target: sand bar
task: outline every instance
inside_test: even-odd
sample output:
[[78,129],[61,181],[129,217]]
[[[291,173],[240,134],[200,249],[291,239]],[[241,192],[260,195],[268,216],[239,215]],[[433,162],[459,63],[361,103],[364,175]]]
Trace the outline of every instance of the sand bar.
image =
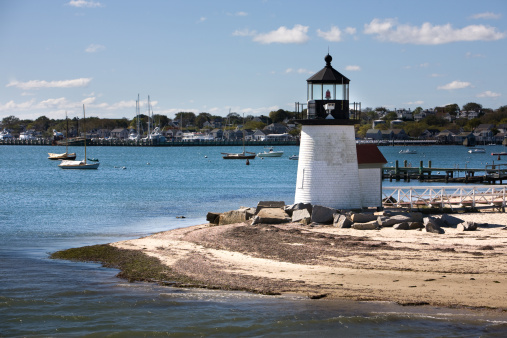
[[360,300],[390,301],[410,305],[425,304],[452,307],[492,308],[507,311],[507,214],[486,212],[455,215],[463,220],[486,224],[475,231],[460,232],[454,227],[445,227],[445,234],[436,234],[413,230],[396,230],[392,228],[377,230],[340,229],[328,226],[309,227],[294,223],[278,225],[251,225],[244,223],[220,226],[199,225],[159,233],[143,238],[112,243],[118,248],[139,250],[150,256],[156,257],[173,270],[201,282],[205,287],[253,291],[267,293],[299,293],[315,298],[321,297]]

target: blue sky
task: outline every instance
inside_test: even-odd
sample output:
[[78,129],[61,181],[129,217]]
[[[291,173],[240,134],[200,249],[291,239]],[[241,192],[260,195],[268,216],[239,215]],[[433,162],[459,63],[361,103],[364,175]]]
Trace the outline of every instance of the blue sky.
[[11,115],[32,120],[42,115],[56,119],[81,115],[85,103],[87,115],[105,118],[133,118],[138,93],[142,101],[141,112],[146,113],[146,101],[149,94],[154,112],[173,118],[178,111],[204,112],[224,116],[231,112],[259,115],[278,109],[294,110],[294,102],[306,102],[306,79],[324,67],[328,49],[333,58],[332,66],[350,79],[350,99],[365,107],[410,108],[429,108],[454,103],[461,106],[471,101],[493,109],[507,104],[507,0],[382,1],[378,0],[335,1],[231,0],[202,1],[50,0],[1,0],[0,8],[0,119]]

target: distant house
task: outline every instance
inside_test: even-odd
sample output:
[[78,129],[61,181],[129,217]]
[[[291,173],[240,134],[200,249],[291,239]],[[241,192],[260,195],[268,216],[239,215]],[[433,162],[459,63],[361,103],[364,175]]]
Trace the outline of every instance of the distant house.
[[366,134],[365,138],[368,139],[377,140],[381,140],[382,138],[382,134],[380,130],[378,129],[369,129]]
[[127,139],[129,135],[129,131],[125,128],[116,128],[111,131],[111,136],[112,138],[121,139]]
[[394,127],[402,125],[405,122],[401,120],[392,120],[390,123],[391,128],[395,128]]
[[282,134],[288,132],[288,128],[283,124],[279,123],[272,123],[264,128],[264,129],[277,134]]
[[469,146],[475,145],[476,144],[476,140],[475,136],[473,132],[468,132],[464,131],[454,136],[454,142],[457,144],[461,144]]
[[406,109],[398,109],[400,110],[396,110],[397,117],[398,119],[406,121],[407,120],[412,120],[414,119],[413,114],[410,110],[409,108],[408,112]]
[[403,129],[392,129],[393,135],[393,139],[400,140],[405,140],[409,139],[409,137]]
[[421,139],[432,139],[436,138],[436,134],[437,136],[440,132],[440,130],[436,129],[427,129],[423,131],[420,136]]
[[271,134],[270,133],[270,131],[266,130],[257,130],[253,133],[252,138],[253,140],[258,141],[264,141],[267,139],[267,135]]
[[381,124],[385,124],[387,122],[383,120],[374,120],[372,124],[372,128],[374,128],[379,125]]
[[392,130],[390,129],[388,130],[381,130],[382,138],[384,140],[393,140],[394,138],[394,134]]
[[496,127],[497,130],[501,133],[507,133],[507,124],[498,124]]
[[98,138],[107,138],[111,137],[111,131],[107,129],[101,129],[97,130],[97,134],[96,132]]
[[387,161],[375,144],[358,144],[356,147],[358,167],[360,187],[360,193],[362,205],[382,207],[382,168]]
[[215,128],[209,133],[214,136],[212,137],[215,139],[223,139],[224,133],[222,129]]
[[425,118],[426,118],[427,114],[425,112],[422,112],[414,114],[414,119],[415,121],[419,121]]

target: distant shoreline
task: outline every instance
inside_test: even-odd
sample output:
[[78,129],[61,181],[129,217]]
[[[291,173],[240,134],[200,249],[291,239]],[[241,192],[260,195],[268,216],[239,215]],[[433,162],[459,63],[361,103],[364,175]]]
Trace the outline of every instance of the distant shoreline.
[[[446,233],[441,235],[412,230],[401,231],[390,228],[369,231],[328,227],[309,227],[294,223],[278,225],[251,225],[244,223],[220,226],[199,225],[159,233],[138,239],[122,241],[110,244],[109,248],[119,249],[119,258],[135,254],[158,261],[160,274],[149,277],[150,272],[139,280],[155,281],[165,285],[248,291],[269,294],[299,293],[312,298],[342,298],[366,301],[389,301],[404,305],[426,305],[507,311],[507,297],[505,293],[507,269],[504,259],[507,253],[507,220],[505,214],[489,213],[459,214],[461,219],[490,224],[476,231],[460,232],[455,228],[446,228]],[[123,270],[119,277],[131,279]],[[102,259],[83,259],[98,261]],[[146,262],[145,267],[153,265]],[[133,268],[138,273],[140,268]]]

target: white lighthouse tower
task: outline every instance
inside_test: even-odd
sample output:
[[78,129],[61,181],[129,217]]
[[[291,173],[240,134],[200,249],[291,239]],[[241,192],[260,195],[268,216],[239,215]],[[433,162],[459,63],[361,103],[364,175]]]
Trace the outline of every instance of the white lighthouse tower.
[[354,127],[356,121],[349,119],[349,79],[342,75],[331,66],[332,57],[328,54],[325,58],[326,66],[320,71],[307,80],[308,103],[307,108],[307,118],[298,121],[302,126],[295,198],[295,203],[309,203],[339,209],[357,209],[362,207],[357,154]]

